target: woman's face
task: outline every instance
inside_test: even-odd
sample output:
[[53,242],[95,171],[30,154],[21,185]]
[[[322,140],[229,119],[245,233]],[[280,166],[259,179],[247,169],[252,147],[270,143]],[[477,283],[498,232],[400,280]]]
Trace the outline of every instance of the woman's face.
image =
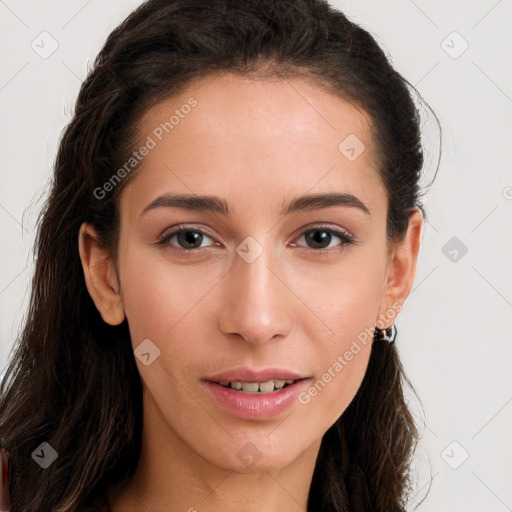
[[[390,305],[384,300],[388,260],[386,233],[387,196],[377,169],[376,152],[367,116],[352,105],[299,78],[284,80],[253,80],[228,74],[212,76],[146,112],[140,131],[142,151],[136,157],[140,162],[135,178],[123,191],[120,202],[121,227],[117,265],[120,294],[144,388],[145,427],[154,440],[173,439],[220,468],[246,472],[284,468],[312,446],[318,447],[322,436],[353,400],[365,373],[371,349],[369,331]],[[265,383],[256,395],[256,382]]]

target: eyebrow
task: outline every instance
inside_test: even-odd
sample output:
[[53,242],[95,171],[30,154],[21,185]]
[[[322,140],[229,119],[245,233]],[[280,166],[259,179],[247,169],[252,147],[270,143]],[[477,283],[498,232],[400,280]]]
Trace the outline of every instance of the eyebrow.
[[[191,211],[210,212],[226,216],[231,214],[228,204],[225,200],[216,196],[187,194],[165,194],[153,200],[143,211],[141,215],[151,210],[158,208],[179,208]],[[329,193],[316,193],[299,196],[286,203],[284,203],[281,212],[283,216],[298,212],[319,209],[336,206],[349,207],[358,209],[371,217],[370,211],[362,201],[355,196],[347,193],[331,192]]]

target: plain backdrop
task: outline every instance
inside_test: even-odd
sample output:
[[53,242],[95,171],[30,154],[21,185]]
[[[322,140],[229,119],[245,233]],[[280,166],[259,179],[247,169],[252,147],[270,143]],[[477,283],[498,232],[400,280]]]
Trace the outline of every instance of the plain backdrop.
[[[437,115],[442,126],[443,152],[436,181],[424,200],[427,216],[415,285],[399,317],[397,343],[404,366],[423,403],[425,422],[417,403],[411,400],[422,434],[415,462],[417,483],[411,507],[423,497],[431,482],[430,494],[417,510],[426,511],[503,512],[512,510],[512,373],[509,368],[512,357],[512,233],[512,64],[512,0],[433,1],[419,0],[339,0],[330,2],[372,33],[400,73],[415,86]],[[32,250],[37,216],[44,200],[61,131],[71,118],[76,95],[89,67],[107,36],[140,1],[60,0],[45,1],[0,0],[0,139],[1,143],[0,190],[0,376],[4,372],[26,310],[30,280],[33,272]],[[432,114],[422,107],[427,152],[423,183],[430,182],[439,159],[439,134]]]

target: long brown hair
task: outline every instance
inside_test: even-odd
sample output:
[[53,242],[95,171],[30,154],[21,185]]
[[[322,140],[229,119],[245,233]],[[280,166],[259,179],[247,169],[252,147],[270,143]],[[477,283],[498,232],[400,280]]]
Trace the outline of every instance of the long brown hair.
[[[36,246],[37,257],[28,314],[0,390],[0,441],[8,448],[12,470],[11,488],[12,512],[107,510],[106,490],[131,480],[139,461],[142,425],[142,382],[136,366],[126,321],[115,328],[103,322],[87,291],[78,251],[77,234],[82,222],[90,222],[115,257],[119,230],[118,197],[134,172],[106,194],[97,194],[136,147],[138,122],[148,108],[183,89],[196,80],[221,71],[249,74],[256,72],[270,76],[309,76],[319,85],[359,106],[370,115],[379,152],[381,177],[388,191],[388,237],[391,242],[403,239],[412,208],[421,207],[419,180],[423,163],[419,116],[406,81],[392,66],[372,36],[322,0],[147,0],[110,34],[80,90],[73,118],[62,135],[55,163],[52,189],[40,218]],[[419,435],[404,396],[405,383],[413,390],[404,373],[395,344],[373,343],[369,364],[362,385],[346,411],[324,435],[309,494],[308,512],[403,511],[411,489],[410,466]],[[45,470],[33,461],[33,452],[45,441],[57,452],[57,459]]]

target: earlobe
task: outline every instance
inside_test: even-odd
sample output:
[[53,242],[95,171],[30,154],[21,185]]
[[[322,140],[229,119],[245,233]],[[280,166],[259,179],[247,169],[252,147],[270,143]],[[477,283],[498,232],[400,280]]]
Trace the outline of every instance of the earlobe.
[[[411,215],[410,215],[406,234],[403,240],[396,245],[390,258],[385,288],[379,312],[379,318],[384,327],[389,327],[394,323],[394,319],[390,318],[391,316],[395,317],[396,309],[399,310],[407,298],[412,288],[415,278],[423,225],[423,214],[417,206]],[[395,310],[392,315],[389,314],[391,310]]]
[[125,315],[120,293],[119,281],[114,263],[109,253],[99,242],[95,230],[89,224],[84,222],[80,228],[78,238],[79,252],[84,274],[86,285],[89,293],[104,321],[111,325],[118,325],[123,322]]

